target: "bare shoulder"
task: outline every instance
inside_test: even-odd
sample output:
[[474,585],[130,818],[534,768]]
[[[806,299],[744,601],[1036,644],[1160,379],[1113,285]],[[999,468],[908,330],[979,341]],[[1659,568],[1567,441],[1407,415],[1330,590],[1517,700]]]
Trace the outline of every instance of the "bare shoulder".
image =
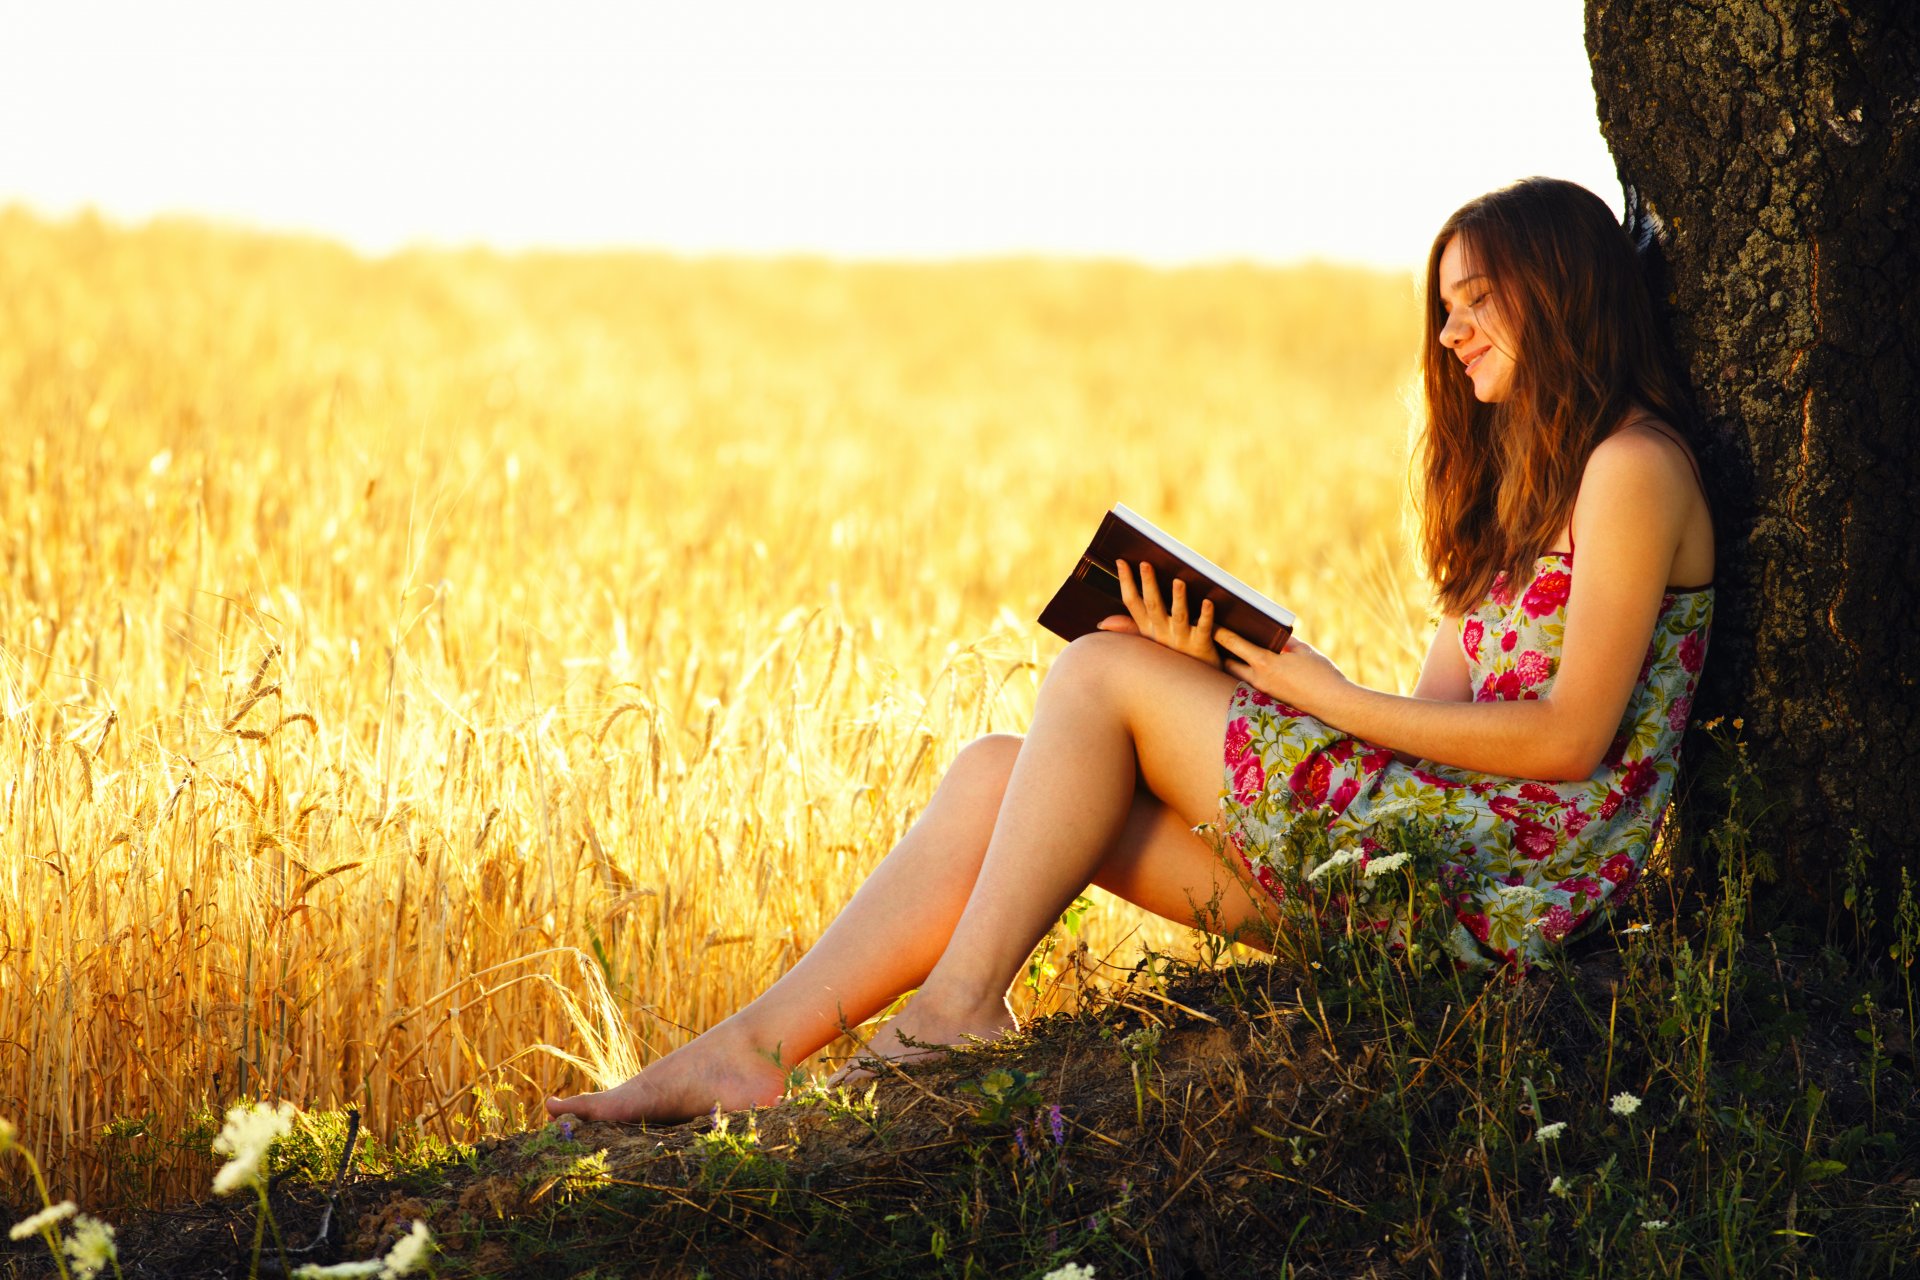
[[1622,486],[1652,490],[1676,499],[1690,493],[1693,487],[1693,467],[1690,450],[1676,429],[1651,415],[1641,415],[1623,424],[1593,448],[1580,486],[1584,492],[1591,484],[1608,491]]

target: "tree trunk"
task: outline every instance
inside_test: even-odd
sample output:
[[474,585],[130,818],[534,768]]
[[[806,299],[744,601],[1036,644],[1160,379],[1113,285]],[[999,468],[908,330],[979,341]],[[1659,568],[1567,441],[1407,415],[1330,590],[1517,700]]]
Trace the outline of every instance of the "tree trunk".
[[[1779,877],[1758,892],[1788,914],[1807,902],[1832,911],[1854,830],[1864,839],[1884,916],[1920,838],[1920,526],[1920,160],[1920,5],[1908,0],[1710,0],[1586,0],[1586,35],[1601,123],[1628,195],[1629,225],[1656,262],[1673,346],[1692,381],[1700,416],[1696,437],[1720,534],[1715,627],[1696,718],[1739,717],[1771,807],[1759,833]],[[1679,815],[1687,831],[1715,818],[1698,789]]]

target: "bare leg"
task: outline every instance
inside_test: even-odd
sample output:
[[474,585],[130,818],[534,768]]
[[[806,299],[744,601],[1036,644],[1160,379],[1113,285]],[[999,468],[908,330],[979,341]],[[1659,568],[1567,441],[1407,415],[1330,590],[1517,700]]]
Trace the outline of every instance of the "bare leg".
[[1014,1025],[1005,995],[1022,962],[1074,895],[1095,879],[1123,830],[1137,786],[1143,785],[1190,824],[1205,820],[1217,811],[1225,708],[1233,678],[1136,636],[1097,634],[1073,643],[1056,662],[1043,686],[1033,723],[1009,780],[977,880],[943,952],[915,998],[874,1040],[875,1053],[903,1059],[918,1055],[905,1041],[955,1045],[968,1036],[993,1037]]
[[[784,1064],[803,1060],[847,1027],[865,1021],[902,992],[920,984],[940,959],[975,887],[1016,761],[1029,755],[1018,738],[994,735],[965,747],[922,816],[814,947],[768,991],[739,1012],[614,1090],[548,1102],[550,1113],[609,1119],[679,1119],[712,1109],[771,1103],[784,1087]],[[1141,791],[1123,792],[1120,828],[1091,876],[1082,875],[1042,924],[1041,932],[1089,880],[1171,918],[1193,923],[1192,904],[1221,898],[1221,927],[1234,930],[1257,920],[1259,895],[1189,829],[1191,819]],[[1217,796],[1224,701],[1232,680],[1175,654],[1157,651],[1193,673],[1216,677],[1205,687],[1167,692],[1170,699],[1203,694],[1196,718],[1212,727],[1196,734],[1208,742],[1189,801],[1202,819],[1211,815]],[[995,1030],[1012,1025],[1003,1003]],[[1141,652],[1158,649],[1146,641],[1131,641]]]

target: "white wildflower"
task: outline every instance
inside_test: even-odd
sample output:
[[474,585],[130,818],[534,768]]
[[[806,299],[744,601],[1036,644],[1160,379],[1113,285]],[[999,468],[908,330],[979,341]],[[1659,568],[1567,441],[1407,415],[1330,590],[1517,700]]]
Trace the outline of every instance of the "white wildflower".
[[217,1173],[213,1182],[214,1194],[224,1195],[245,1186],[261,1184],[264,1158],[273,1141],[290,1133],[294,1110],[290,1104],[283,1102],[273,1106],[261,1103],[229,1109],[222,1131],[212,1144],[213,1153],[231,1158]]
[[103,1221],[84,1214],[76,1217],[72,1231],[62,1246],[72,1263],[72,1274],[79,1280],[92,1280],[117,1259],[117,1249],[114,1242],[114,1228]]
[[1634,934],[1650,932],[1652,927],[1650,923],[1642,921],[1627,926],[1623,931],[1628,934]]
[[35,1214],[15,1224],[10,1231],[10,1239],[14,1241],[25,1240],[50,1228],[77,1212],[77,1205],[71,1199],[50,1206]]
[[1401,852],[1370,860],[1363,874],[1368,878],[1398,869],[1410,860],[1411,854]]
[[1363,855],[1360,850],[1350,848],[1341,850],[1333,854],[1325,861],[1308,873],[1306,879],[1310,882],[1319,880],[1325,873],[1360,860]]
[[1567,1122],[1555,1122],[1549,1124],[1541,1125],[1536,1131],[1535,1137],[1538,1142],[1548,1142],[1559,1138],[1567,1128]]
[[295,1280],[355,1280],[359,1278],[379,1276],[386,1270],[386,1262],[380,1258],[368,1261],[344,1262],[330,1265],[306,1264],[294,1270]]
[[1095,1272],[1093,1267],[1070,1262],[1044,1275],[1043,1280],[1094,1280]]
[[1571,1186],[1561,1175],[1556,1175],[1552,1180],[1548,1188],[1549,1193],[1561,1198],[1569,1198],[1571,1191]]
[[1609,1108],[1616,1114],[1624,1117],[1629,1116],[1638,1110],[1641,1105],[1641,1099],[1635,1095],[1627,1092],[1621,1092],[1613,1096]]
[[389,1278],[403,1276],[412,1271],[420,1262],[431,1242],[431,1234],[425,1222],[415,1220],[409,1233],[398,1241],[385,1257],[382,1275]]
[[1648,1232],[1656,1232],[1671,1226],[1669,1220],[1659,1219],[1646,1220],[1641,1223],[1641,1229]]

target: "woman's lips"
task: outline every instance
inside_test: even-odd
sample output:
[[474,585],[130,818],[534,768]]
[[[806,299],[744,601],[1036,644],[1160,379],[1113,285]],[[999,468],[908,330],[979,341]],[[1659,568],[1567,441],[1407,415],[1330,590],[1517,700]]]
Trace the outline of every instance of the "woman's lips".
[[1470,356],[1465,358],[1464,371],[1470,375],[1477,364],[1487,355],[1491,348],[1487,347],[1479,350]]

